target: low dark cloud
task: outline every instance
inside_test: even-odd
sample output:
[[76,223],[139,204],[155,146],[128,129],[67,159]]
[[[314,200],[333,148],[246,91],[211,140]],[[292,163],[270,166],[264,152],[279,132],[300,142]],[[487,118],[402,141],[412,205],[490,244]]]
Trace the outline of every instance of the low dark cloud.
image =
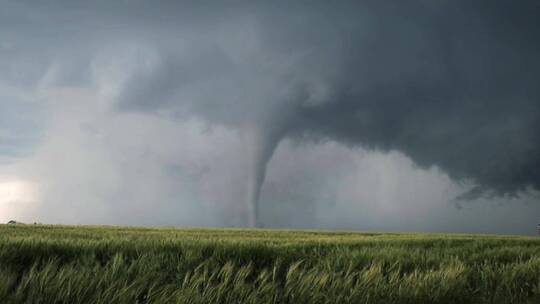
[[[40,88],[73,87],[96,91],[97,115],[151,115],[179,123],[193,118],[214,127],[237,131],[245,138],[246,146],[236,156],[252,168],[247,173],[246,208],[253,225],[262,208],[258,204],[268,165],[280,143],[287,138],[291,144],[338,143],[357,151],[369,150],[404,155],[420,168],[427,170],[438,169],[454,182],[467,184],[467,193],[455,193],[464,199],[517,197],[540,190],[540,61],[540,5],[538,1],[372,1],[329,2],[239,1],[212,3],[181,1],[100,1],[92,3],[66,1],[32,4],[21,1],[3,1],[0,13],[0,81],[11,88],[32,87],[34,96],[40,96]],[[278,192],[275,180],[266,191],[280,201],[309,201],[325,181],[306,182],[311,179],[298,178],[297,186],[312,190]],[[180,138],[169,138],[182,146],[187,140]],[[54,98],[48,96],[48,105],[55,105]],[[60,102],[55,106],[64,107],[70,103]],[[341,167],[335,158],[331,166]],[[262,222],[271,222],[267,213]],[[321,173],[334,171],[326,167]],[[9,129],[17,123],[7,123]]]
[[512,3],[508,2],[486,3],[481,5],[453,2],[434,11],[393,9],[380,13],[381,21],[375,23],[368,44],[362,43],[365,39],[359,39],[343,57],[347,65],[340,77],[340,87],[333,100],[318,107],[305,109],[300,115],[304,121],[301,128],[352,144],[363,144],[377,149],[402,151],[420,165],[426,167],[437,165],[456,179],[472,178],[479,185],[470,195],[492,190],[499,195],[514,194],[529,187],[540,189],[540,157],[540,89],[535,83],[540,75],[540,43],[536,13],[540,12],[537,2]]
[[[245,35],[233,46],[221,42],[237,35],[234,21],[218,20],[215,27],[223,27],[222,32],[196,28],[185,35],[187,47],[177,53],[170,51],[159,57],[159,63],[131,79],[122,96],[120,105],[122,109],[154,110],[164,107],[176,109],[180,113],[194,114],[211,122],[232,125],[252,124],[268,142],[260,162],[266,163],[281,137],[325,139],[386,151],[393,150],[402,151],[422,167],[438,166],[456,180],[473,180],[477,186],[464,197],[477,197],[484,194],[513,195],[530,188],[540,190],[540,90],[537,84],[540,74],[539,4],[535,1],[520,2],[498,1],[472,3],[463,1],[422,2],[386,2],[367,1],[360,3],[285,5],[281,3],[261,5],[239,13],[256,34],[249,36],[249,30],[243,29]],[[255,46],[235,62],[233,55],[251,43],[250,39],[256,39]]]

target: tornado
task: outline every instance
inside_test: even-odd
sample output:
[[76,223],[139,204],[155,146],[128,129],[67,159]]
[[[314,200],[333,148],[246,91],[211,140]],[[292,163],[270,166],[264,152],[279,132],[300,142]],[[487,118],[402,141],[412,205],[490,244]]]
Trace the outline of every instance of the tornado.
[[248,168],[248,176],[246,196],[246,207],[248,216],[247,223],[248,227],[259,227],[261,223],[259,220],[259,202],[261,190],[265,180],[267,167],[276,149],[281,141],[293,128],[293,122],[296,118],[301,105],[305,98],[304,92],[296,90],[286,92],[286,96],[280,96],[279,101],[271,107],[267,108],[263,115],[259,117],[259,121],[255,121],[244,130],[247,136]]
[[283,135],[284,130],[273,128],[266,126],[255,126],[248,131],[249,168],[246,197],[246,206],[248,213],[247,225],[250,227],[256,227],[260,226],[259,218],[259,202],[261,189],[265,179],[267,166]]

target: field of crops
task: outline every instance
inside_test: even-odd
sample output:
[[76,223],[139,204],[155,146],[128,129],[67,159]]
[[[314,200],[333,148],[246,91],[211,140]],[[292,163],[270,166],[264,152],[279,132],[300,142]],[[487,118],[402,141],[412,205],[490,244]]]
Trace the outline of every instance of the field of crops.
[[0,303],[321,303],[540,303],[540,238],[428,234],[387,234],[336,232],[229,229],[188,229],[48,226],[42,225],[0,225]]

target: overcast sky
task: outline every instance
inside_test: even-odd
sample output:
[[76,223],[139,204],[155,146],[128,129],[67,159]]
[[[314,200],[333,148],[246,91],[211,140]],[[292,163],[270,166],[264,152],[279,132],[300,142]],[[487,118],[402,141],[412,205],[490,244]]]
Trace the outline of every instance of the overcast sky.
[[0,221],[14,220],[45,223],[200,226],[249,226],[362,230],[534,234],[540,219],[540,7],[539,1],[322,1],[17,1],[0,0]]

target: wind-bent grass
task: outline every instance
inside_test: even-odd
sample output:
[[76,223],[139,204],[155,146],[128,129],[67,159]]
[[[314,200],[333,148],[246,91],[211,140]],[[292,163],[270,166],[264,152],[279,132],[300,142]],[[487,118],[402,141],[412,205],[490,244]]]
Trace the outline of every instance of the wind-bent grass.
[[0,303],[364,303],[540,303],[540,238],[429,234],[390,234],[333,232],[231,229],[165,229],[23,225],[0,225]]

